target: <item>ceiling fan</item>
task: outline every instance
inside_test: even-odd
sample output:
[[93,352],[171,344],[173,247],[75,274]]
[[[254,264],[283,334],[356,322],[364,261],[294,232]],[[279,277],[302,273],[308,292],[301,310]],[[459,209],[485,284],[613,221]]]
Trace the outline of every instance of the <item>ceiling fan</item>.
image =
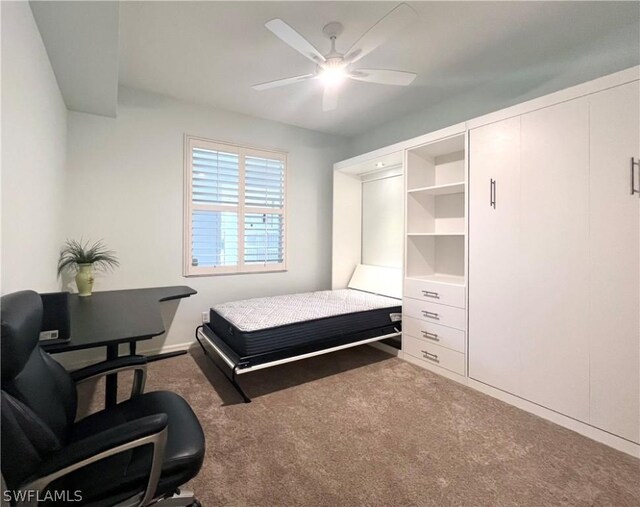
[[260,91],[313,79],[319,79],[324,83],[323,104],[323,111],[331,111],[337,107],[339,85],[346,79],[389,85],[407,86],[417,77],[415,73],[401,71],[380,69],[352,69],[352,65],[384,43],[392,36],[416,19],[417,13],[405,3],[401,3],[380,20],[371,28],[344,54],[337,51],[335,46],[336,40],[343,30],[342,24],[335,22],[329,23],[323,29],[323,33],[331,40],[331,50],[325,55],[321,54],[313,45],[284,21],[277,18],[268,22],[264,25],[284,42],[316,64],[315,72],[254,85],[253,88]]

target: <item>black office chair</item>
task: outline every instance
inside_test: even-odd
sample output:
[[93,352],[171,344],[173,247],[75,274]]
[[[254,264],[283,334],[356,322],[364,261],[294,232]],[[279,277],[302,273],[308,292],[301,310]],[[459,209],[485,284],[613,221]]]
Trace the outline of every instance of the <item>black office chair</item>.
[[[159,507],[199,505],[191,493],[179,489],[182,485],[197,475],[203,462],[205,447],[204,434],[197,418],[185,400],[174,393],[162,391],[142,394],[146,375],[146,360],[138,355],[101,363],[69,373],[38,346],[42,317],[42,303],[39,295],[32,291],[23,291],[1,297],[1,447],[2,475],[10,495],[15,498],[19,491],[31,493],[31,499],[50,500],[56,505],[64,504],[105,506],[112,505],[147,505],[157,502]],[[109,409],[103,410],[76,422],[77,399],[76,384],[122,370],[134,370],[135,374],[131,398]]]

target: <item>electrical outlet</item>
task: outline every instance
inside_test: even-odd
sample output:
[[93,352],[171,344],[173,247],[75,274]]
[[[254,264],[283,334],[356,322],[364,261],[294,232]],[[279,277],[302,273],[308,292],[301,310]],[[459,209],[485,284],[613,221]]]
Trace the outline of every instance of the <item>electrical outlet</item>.
[[210,316],[208,311],[204,311],[203,313],[202,311],[202,323],[209,323],[210,321]]

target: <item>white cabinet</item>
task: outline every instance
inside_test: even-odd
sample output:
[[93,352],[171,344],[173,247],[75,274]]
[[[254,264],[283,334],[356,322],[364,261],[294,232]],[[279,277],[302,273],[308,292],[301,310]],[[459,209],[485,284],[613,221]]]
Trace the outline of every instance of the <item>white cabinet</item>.
[[403,298],[403,313],[410,317],[445,326],[465,331],[466,327],[466,317],[464,309],[449,306],[430,302],[417,300],[410,298]]
[[418,319],[404,315],[402,324],[404,333],[410,336],[422,339],[433,344],[442,346],[459,352],[464,353],[465,349],[465,331]]
[[423,280],[406,279],[404,287],[404,295],[410,298],[432,302],[461,308],[465,308],[466,304],[465,290],[464,286],[454,285],[443,283],[425,281]]
[[[595,426],[633,441],[640,442],[640,348],[640,194],[631,195],[630,186],[631,157],[640,158],[639,86],[636,82],[594,94],[590,98],[591,131],[590,136],[590,220],[589,261],[588,277],[591,300],[588,322],[589,331],[591,423]],[[636,189],[640,186],[637,167],[635,174]]]
[[440,368],[443,368],[459,375],[464,375],[465,363],[465,356],[464,354],[430,342],[407,335],[403,337],[403,350],[411,356],[422,360],[421,364],[426,364]]
[[588,190],[589,178],[589,105],[587,98],[580,98],[532,112],[521,116],[520,158],[521,162],[519,255],[512,260],[519,263],[520,295],[521,395],[527,399],[585,422],[589,421],[589,354],[588,347],[589,283],[588,260],[589,226]]
[[469,180],[470,190],[469,219],[469,334],[469,374],[472,378],[516,394],[520,392],[519,330],[521,325],[519,311],[519,265],[517,261],[519,253],[520,179],[520,117],[515,117],[475,129],[470,131]]
[[466,315],[466,135],[458,134],[436,137],[406,150],[406,167],[407,171],[405,275],[403,306],[403,326],[402,352],[417,364],[442,372],[446,370],[463,377],[466,369],[465,341]]
[[640,158],[639,85],[634,82],[485,125],[469,131],[469,293],[468,346],[469,377],[634,442],[640,442],[640,197],[631,193],[631,157]]

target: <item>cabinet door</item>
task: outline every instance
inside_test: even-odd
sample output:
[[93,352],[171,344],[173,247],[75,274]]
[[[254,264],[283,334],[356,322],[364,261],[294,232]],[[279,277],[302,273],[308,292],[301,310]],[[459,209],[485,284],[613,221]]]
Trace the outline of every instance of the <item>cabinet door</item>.
[[[469,168],[470,201],[469,206],[469,321],[468,326],[469,374],[472,378],[512,393],[519,394],[519,320],[518,316],[519,278],[517,259],[519,255],[520,171],[520,118],[516,117],[481,127],[470,131]],[[492,191],[495,195],[495,206],[492,205]],[[491,180],[495,183],[492,190]]]
[[589,422],[589,352],[588,348],[589,272],[589,104],[587,98],[580,98],[529,113],[521,116],[521,204],[519,269],[523,310],[521,317],[521,334],[522,397],[585,422]]
[[[591,379],[591,424],[610,432],[636,442],[640,442],[640,371],[639,367],[640,315],[640,194],[631,195],[630,188],[631,157],[640,158],[639,86],[636,82],[594,94],[590,98],[590,262],[589,273],[591,298],[589,324]],[[636,167],[636,189],[640,186]]]

